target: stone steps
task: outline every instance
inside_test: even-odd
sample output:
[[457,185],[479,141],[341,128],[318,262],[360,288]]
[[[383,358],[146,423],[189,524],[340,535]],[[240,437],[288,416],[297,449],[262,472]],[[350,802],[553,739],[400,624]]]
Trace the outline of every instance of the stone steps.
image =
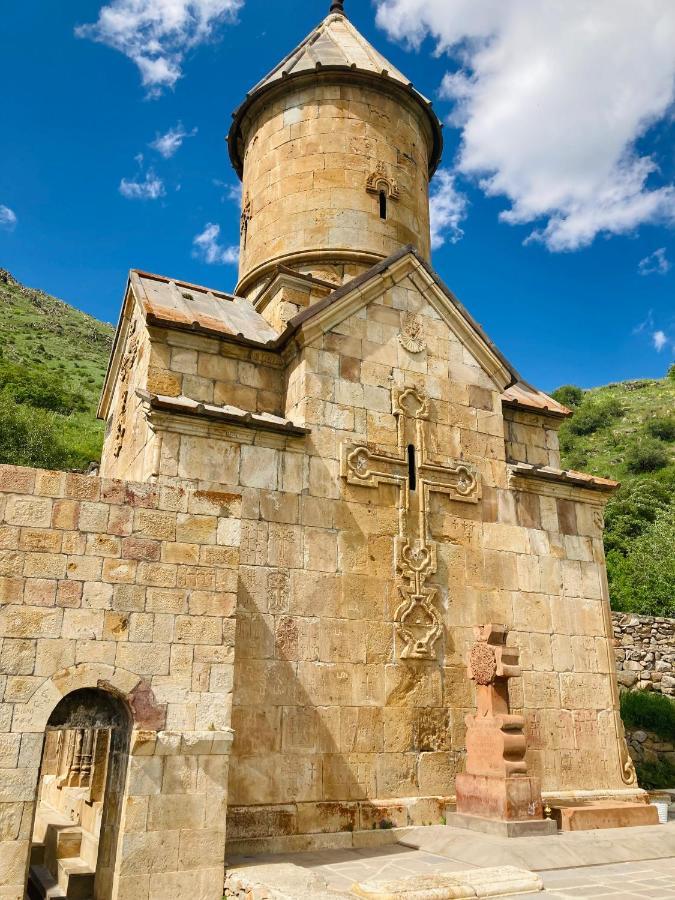
[[89,900],[93,896],[95,873],[97,843],[92,835],[58,811],[45,804],[41,804],[34,834],[37,839],[31,848],[31,861],[29,877],[29,895],[32,900]]
[[56,873],[52,873],[46,866],[39,864],[31,864],[29,873],[28,894],[30,900],[89,900],[93,897],[95,873],[82,858],[76,857],[59,860]]
[[59,860],[58,867],[58,885],[68,900],[86,900],[93,896],[94,888],[95,873],[84,860],[79,857],[74,857]]

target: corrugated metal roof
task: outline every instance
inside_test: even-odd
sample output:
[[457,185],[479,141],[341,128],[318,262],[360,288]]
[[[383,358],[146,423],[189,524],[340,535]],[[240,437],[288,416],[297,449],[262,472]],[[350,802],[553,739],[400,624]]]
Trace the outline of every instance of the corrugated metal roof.
[[277,338],[277,333],[254,309],[248,300],[204,287],[169,279],[158,275],[132,270],[131,283],[138,300],[142,303],[148,321],[152,323],[195,328],[264,344]]
[[567,417],[572,414],[571,410],[558,402],[548,395],[525,382],[519,380],[502,394],[502,400],[505,405],[515,408],[526,408],[533,411],[538,411],[542,413],[559,417]]

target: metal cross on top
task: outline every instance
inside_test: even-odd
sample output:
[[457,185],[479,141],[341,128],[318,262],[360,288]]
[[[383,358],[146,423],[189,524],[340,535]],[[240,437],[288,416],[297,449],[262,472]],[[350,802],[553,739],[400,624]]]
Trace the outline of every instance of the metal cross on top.
[[442,633],[440,619],[433,603],[438,589],[425,583],[437,569],[436,543],[430,537],[428,522],[432,492],[441,493],[460,501],[476,503],[480,495],[478,476],[473,467],[464,462],[440,463],[430,459],[427,451],[426,430],[429,413],[429,399],[417,388],[409,388],[393,394],[393,411],[397,419],[397,454],[379,453],[363,445],[348,445],[343,448],[342,473],[349,483],[375,488],[381,483],[393,484],[399,487],[399,532],[395,540],[395,563],[404,583],[398,587],[403,601],[395,613],[396,630],[404,645],[401,654],[401,658],[435,659],[435,646]]

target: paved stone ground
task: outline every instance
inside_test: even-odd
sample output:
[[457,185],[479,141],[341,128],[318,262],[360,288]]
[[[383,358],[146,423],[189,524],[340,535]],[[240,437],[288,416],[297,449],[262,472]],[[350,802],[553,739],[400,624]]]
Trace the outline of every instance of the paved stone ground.
[[[675,855],[672,859],[558,870],[542,873],[546,889],[545,900],[569,900],[594,900],[605,897],[614,900],[662,900],[675,899]],[[354,883],[369,880],[398,880],[418,874],[453,872],[473,868],[462,862],[433,854],[394,845],[374,850],[329,851],[330,860],[325,853],[299,854],[292,859],[295,863],[309,868],[325,877],[330,887],[347,892]],[[533,894],[521,895],[532,900]]]
[[[527,854],[537,858],[546,889],[543,894],[512,895],[508,900],[524,900],[539,896],[546,900],[592,900],[599,897],[614,900],[671,900],[675,900],[675,821],[655,832],[650,829],[619,829],[608,832],[588,832],[556,838],[544,838],[551,852]],[[339,892],[339,896],[349,896],[353,883],[375,880],[391,881],[405,879],[418,874],[449,873],[487,866],[523,863],[524,849],[536,839],[526,838],[508,842],[464,833],[463,841],[454,839],[445,844],[442,852],[396,843],[378,847],[310,852],[235,861],[243,865],[290,863],[325,879],[330,890]],[[482,849],[479,860],[467,861],[465,850],[474,840],[478,840]],[[497,859],[500,843],[519,853],[520,859]],[[654,859],[603,864],[613,852],[615,859],[639,858],[640,854],[660,856]],[[569,865],[565,868],[556,868],[583,857],[598,864]],[[416,836],[431,834],[430,830],[413,829]],[[650,852],[645,852],[644,835],[649,838]],[[577,847],[575,856],[566,851],[566,846]],[[537,870],[538,866],[531,861],[525,867]]]
[[647,898],[654,900],[667,900],[675,897],[675,857],[667,860],[656,860],[639,863],[629,863],[546,872],[542,874],[546,889],[545,896],[547,900],[555,898],[573,898],[577,900],[596,900],[596,898],[608,898],[608,900],[643,900]]

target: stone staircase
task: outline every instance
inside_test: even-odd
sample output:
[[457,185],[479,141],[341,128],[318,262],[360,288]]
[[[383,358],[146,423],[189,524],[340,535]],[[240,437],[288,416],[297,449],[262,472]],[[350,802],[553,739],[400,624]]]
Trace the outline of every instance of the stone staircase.
[[75,824],[56,809],[42,802],[36,816],[27,891],[29,900],[89,900],[93,899],[98,842],[86,827],[86,821],[82,826]]

